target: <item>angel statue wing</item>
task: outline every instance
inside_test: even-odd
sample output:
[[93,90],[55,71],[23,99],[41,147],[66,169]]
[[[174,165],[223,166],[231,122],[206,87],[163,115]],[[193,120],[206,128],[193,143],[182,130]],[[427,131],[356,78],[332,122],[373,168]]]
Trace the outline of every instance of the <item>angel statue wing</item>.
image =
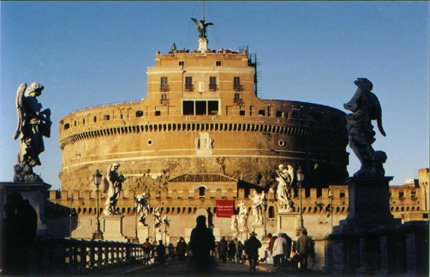
[[199,26],[201,25],[199,21],[194,18],[191,18],[191,19],[195,24],[197,27],[201,27]]
[[371,119],[377,121],[377,125],[380,132],[385,138],[386,134],[383,128],[382,123],[382,109],[379,101],[377,97],[372,92],[371,94],[372,106]]
[[23,116],[24,110],[23,112],[24,93],[27,87],[27,85],[26,83],[22,83],[19,87],[17,92],[16,105],[17,110],[18,122],[17,128],[14,135],[14,140],[16,140],[20,135],[22,131],[23,120]]
[[288,185],[291,185],[293,183],[294,179],[294,168],[290,165],[288,165],[288,173],[290,177],[290,184]]

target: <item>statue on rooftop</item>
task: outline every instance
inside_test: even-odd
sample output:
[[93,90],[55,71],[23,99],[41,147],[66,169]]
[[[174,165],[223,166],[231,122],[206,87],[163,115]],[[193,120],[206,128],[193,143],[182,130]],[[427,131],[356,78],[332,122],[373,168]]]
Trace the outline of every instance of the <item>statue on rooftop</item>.
[[43,137],[50,137],[50,132],[52,123],[50,119],[51,113],[50,109],[46,109],[42,111],[42,105],[37,101],[37,97],[39,97],[44,89],[43,85],[34,82],[28,88],[26,83],[22,83],[18,88],[16,102],[18,121],[17,128],[14,135],[14,141],[20,137],[20,149],[18,155],[18,163],[14,168],[15,171],[14,182],[43,182],[40,177],[33,173],[33,167],[41,164],[39,156],[44,150]]
[[354,96],[348,103],[344,104],[345,109],[354,112],[346,116],[347,123],[346,126],[348,133],[349,145],[361,163],[361,169],[354,174],[354,177],[383,177],[385,173],[383,166],[387,158],[386,153],[382,151],[375,151],[372,146],[375,139],[374,137],[376,133],[373,130],[372,120],[376,120],[379,131],[383,136],[387,136],[382,125],[382,111],[380,103],[375,94],[371,92],[373,85],[367,78],[359,78],[353,83],[358,87]]
[[292,184],[294,180],[294,168],[290,165],[288,165],[288,170],[283,163],[278,166],[279,169],[276,172],[278,176],[275,181],[278,181],[277,190],[277,197],[280,202],[281,209],[291,211],[294,209],[294,203],[291,196],[292,190]]
[[205,21],[206,20],[202,19],[199,21],[194,18],[191,18],[191,19],[195,24],[199,33],[199,37],[202,39],[207,39],[207,29],[206,31],[207,26],[210,26],[214,24],[212,23],[205,23]]
[[105,203],[105,207],[104,214],[107,215],[113,215],[118,214],[117,210],[116,209],[116,205],[119,198],[120,191],[122,190],[122,182],[124,182],[126,178],[122,175],[119,175],[117,171],[120,165],[119,163],[114,163],[108,167],[107,173],[108,189],[108,193],[107,198]]

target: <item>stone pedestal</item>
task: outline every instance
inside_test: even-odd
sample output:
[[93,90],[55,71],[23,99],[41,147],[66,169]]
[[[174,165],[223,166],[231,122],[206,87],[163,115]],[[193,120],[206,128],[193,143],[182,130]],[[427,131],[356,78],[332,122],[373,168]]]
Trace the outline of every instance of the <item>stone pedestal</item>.
[[150,226],[143,226],[140,222],[137,227],[137,235],[139,239],[139,242],[143,243],[144,242],[145,242],[148,237],[149,239],[150,233],[149,234]]
[[334,227],[333,233],[346,232],[357,232],[368,231],[383,226],[393,226],[401,223],[401,219],[395,219],[390,211],[389,198],[389,183],[394,177],[386,177],[376,178],[368,177],[366,178],[348,178],[345,183],[348,185],[349,199],[349,214],[345,220],[340,221],[340,225]]
[[103,225],[103,234],[104,240],[113,241],[127,241],[123,234],[122,230],[123,230],[122,226],[123,220],[124,215],[104,215],[103,217],[102,215]]
[[[37,221],[37,227],[36,236],[39,237],[45,236],[47,229],[45,222],[45,215],[44,217],[46,195],[47,191],[51,186],[51,185],[44,183],[22,183],[2,182],[0,185],[0,208],[2,209],[8,200],[8,195],[13,192],[17,192],[21,194],[24,200],[28,200],[30,204],[35,210],[38,216]],[[0,219],[3,219],[3,211],[0,214]]]
[[400,220],[394,218],[390,211],[389,200],[389,183],[392,179],[392,177],[373,178],[370,177],[366,178],[352,178],[345,180],[348,186],[349,198],[349,214],[345,220],[340,221],[340,225],[334,227],[333,232],[329,237],[331,240],[331,257],[327,267],[332,274],[373,274],[377,272],[383,274],[390,273],[390,268],[393,264],[394,259],[389,251],[392,250],[392,245],[388,245],[391,238],[381,234],[388,232],[396,226],[400,225]]
[[277,216],[278,218],[277,222],[278,222],[277,234],[276,235],[279,233],[285,233],[292,238],[296,236],[296,230],[300,227],[299,223],[300,223],[299,217],[300,217],[299,213],[295,212],[280,211]]
[[206,53],[208,49],[208,40],[204,38],[200,38],[199,41],[199,46],[198,50],[202,53]]

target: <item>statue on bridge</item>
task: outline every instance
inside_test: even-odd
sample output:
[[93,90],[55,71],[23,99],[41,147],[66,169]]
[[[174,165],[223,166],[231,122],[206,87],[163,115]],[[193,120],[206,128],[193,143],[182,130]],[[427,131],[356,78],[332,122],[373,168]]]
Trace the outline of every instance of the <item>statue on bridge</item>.
[[263,208],[262,203],[263,205],[263,199],[265,198],[265,194],[264,191],[260,194],[259,194],[255,191],[253,192],[254,196],[253,197],[249,197],[252,202],[253,202],[252,207],[252,211],[255,219],[254,220],[253,226],[262,225],[263,223]]
[[14,135],[14,141],[20,137],[20,148],[18,156],[18,163],[14,168],[15,173],[14,178],[14,182],[23,182],[27,183],[42,182],[44,181],[37,175],[33,173],[33,167],[41,165],[39,156],[44,150],[43,137],[50,137],[50,132],[52,123],[50,119],[51,113],[50,109],[42,110],[42,105],[37,101],[37,97],[39,97],[44,89],[43,85],[34,82],[29,87],[26,83],[22,83],[18,88],[16,102],[18,121],[17,128]]
[[354,174],[354,177],[384,177],[385,173],[383,165],[386,161],[387,157],[386,153],[382,151],[375,151],[372,146],[375,140],[374,136],[376,134],[373,130],[372,120],[376,120],[379,131],[383,136],[387,136],[382,125],[382,111],[380,103],[376,95],[371,92],[373,85],[367,78],[359,78],[353,83],[358,87],[354,96],[348,103],[344,104],[345,109],[354,112],[345,116],[347,121],[346,127],[348,132],[349,145],[361,163],[361,169]]
[[288,165],[288,169],[281,163],[278,168],[279,168],[276,172],[278,176],[276,179],[278,181],[277,190],[277,197],[280,202],[281,208],[282,210],[293,211],[294,207],[294,203],[291,196],[292,190],[292,184],[294,180],[294,168],[290,165]]
[[145,221],[146,221],[146,217],[149,215],[150,211],[150,206],[147,200],[148,197],[146,193],[141,194],[143,195],[138,195],[136,199],[137,207],[137,212],[140,216],[139,221],[143,226],[148,226]]
[[105,203],[105,207],[104,214],[107,215],[112,215],[119,214],[119,213],[116,208],[116,205],[119,198],[119,195],[122,189],[122,182],[124,182],[126,178],[122,175],[119,175],[117,171],[120,165],[119,163],[114,163],[108,167],[107,173],[108,189],[108,193],[107,198]]

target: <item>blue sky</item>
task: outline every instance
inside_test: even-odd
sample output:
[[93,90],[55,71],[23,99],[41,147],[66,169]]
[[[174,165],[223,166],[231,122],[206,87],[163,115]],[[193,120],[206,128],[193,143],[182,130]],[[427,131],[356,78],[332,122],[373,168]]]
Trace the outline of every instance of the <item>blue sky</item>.
[[[251,53],[256,53],[259,61],[259,96],[264,99],[294,100],[322,104],[343,110],[343,104],[350,100],[356,88],[353,82],[358,77],[365,77],[372,81],[383,110],[383,124],[388,137],[377,136],[373,148],[387,152],[386,175],[395,177],[391,185],[402,185],[407,178],[417,178],[417,170],[429,166],[429,2],[312,2],[256,2],[228,2],[205,2],[205,19],[215,25],[208,28],[209,49],[236,49],[248,45]],[[44,85],[45,89],[39,100],[45,108],[51,108],[53,124],[51,139],[45,139],[45,152],[41,154],[42,166],[34,168],[55,189],[60,189],[61,151],[58,145],[58,121],[71,112],[91,106],[143,99],[146,94],[146,69],[153,66],[156,51],[167,53],[174,42],[179,49],[198,49],[198,34],[190,17],[200,19],[202,15],[202,1],[172,2],[7,2],[1,1],[1,6],[0,181],[11,181],[19,143],[12,138],[17,123],[15,101],[17,89],[21,82],[31,83],[36,81]],[[348,147],[351,154],[348,169],[350,176],[359,169],[359,161]]]

